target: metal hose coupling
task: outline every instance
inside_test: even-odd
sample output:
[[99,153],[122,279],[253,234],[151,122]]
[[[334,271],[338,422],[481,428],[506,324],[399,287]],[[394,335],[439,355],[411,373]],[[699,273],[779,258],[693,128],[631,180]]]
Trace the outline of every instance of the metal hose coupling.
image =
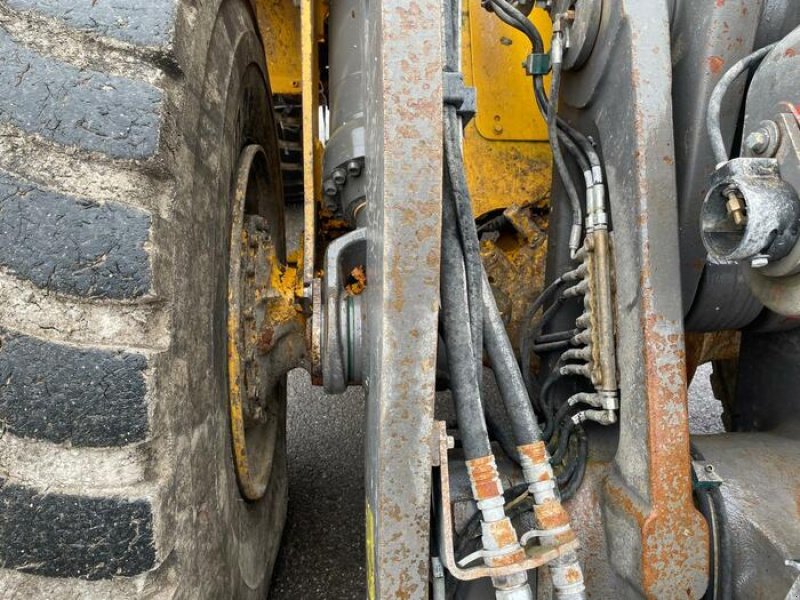
[[[538,529],[535,534],[539,539],[542,546],[555,546],[574,541],[576,537],[570,526],[569,516],[559,497],[549,455],[543,440],[517,447],[525,480],[534,499],[534,514]],[[556,598],[560,600],[585,600],[586,594],[583,573],[576,552],[571,551],[548,564]]]
[[[516,531],[509,518],[505,515],[503,489],[494,457],[490,455],[466,461],[466,464],[474,498],[481,513],[482,547],[481,556],[488,567],[499,567],[520,563],[526,559],[526,554],[519,542]],[[492,578],[497,600],[532,600],[532,593],[527,581],[527,574],[524,570],[509,575]]]

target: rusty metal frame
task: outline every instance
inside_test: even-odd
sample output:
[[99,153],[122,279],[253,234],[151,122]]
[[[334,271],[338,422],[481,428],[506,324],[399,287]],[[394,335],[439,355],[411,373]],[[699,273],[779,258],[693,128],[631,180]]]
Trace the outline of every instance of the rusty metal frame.
[[368,597],[373,598],[427,598],[428,592],[431,469],[440,261],[442,177],[442,101],[443,39],[442,8],[439,0],[371,0],[368,5],[368,31],[365,45],[367,148],[367,285],[369,369],[367,374],[366,483]]
[[[681,296],[672,111],[669,0],[617,0],[603,3],[602,23],[592,55],[582,69],[565,79],[562,100],[583,130],[595,133],[601,143],[608,184],[616,261],[616,302],[621,401],[619,444],[602,500],[611,565],[636,593],[649,597],[673,597],[676,590],[687,597],[700,597],[706,588],[708,561],[707,525],[692,501],[683,320]],[[550,239],[556,247],[566,245],[566,240]]]

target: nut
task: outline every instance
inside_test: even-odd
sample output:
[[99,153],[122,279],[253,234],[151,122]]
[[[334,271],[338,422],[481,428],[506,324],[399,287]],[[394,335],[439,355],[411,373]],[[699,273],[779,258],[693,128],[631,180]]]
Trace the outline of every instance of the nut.
[[763,154],[769,148],[770,140],[769,132],[764,128],[759,128],[748,135],[745,141],[745,144],[748,149],[755,154]]

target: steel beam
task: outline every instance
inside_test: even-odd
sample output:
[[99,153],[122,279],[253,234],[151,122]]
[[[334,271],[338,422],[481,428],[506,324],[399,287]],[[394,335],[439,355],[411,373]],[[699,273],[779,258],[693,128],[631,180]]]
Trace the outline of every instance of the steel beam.
[[618,0],[603,2],[602,23],[592,55],[582,69],[565,80],[562,98],[585,131],[598,132],[607,178],[614,242],[621,403],[619,446],[605,487],[603,505],[610,561],[615,571],[638,593],[651,598],[672,598],[679,589],[681,597],[701,597],[707,582],[708,549],[706,524],[692,502],[682,303],[681,298],[671,88],[670,24],[667,0]]
[[367,141],[366,146],[367,202],[367,284],[369,366],[367,376],[366,492],[368,594],[370,598],[427,598],[428,588],[430,490],[440,261],[442,148],[442,10],[439,0],[370,0],[365,48]]

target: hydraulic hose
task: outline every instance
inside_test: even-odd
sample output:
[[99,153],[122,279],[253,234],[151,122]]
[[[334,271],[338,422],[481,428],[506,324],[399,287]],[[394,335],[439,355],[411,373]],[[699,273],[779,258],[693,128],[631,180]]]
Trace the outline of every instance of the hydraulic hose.
[[454,106],[445,106],[444,121],[445,155],[448,176],[453,198],[457,223],[457,238],[463,251],[463,258],[465,266],[468,303],[467,310],[464,314],[469,314],[470,332],[476,367],[479,374],[483,360],[483,303],[481,289],[483,285],[482,266],[477,232],[465,175],[463,169],[460,133],[461,122]]
[[463,316],[469,312],[465,281],[465,270],[462,250],[458,234],[454,204],[445,198],[443,209],[441,274],[441,313],[451,387],[466,459],[472,459],[492,455],[481,402],[478,376],[469,323]]
[[552,61],[550,110],[547,116],[548,132],[554,163],[569,200],[572,212],[572,228],[569,240],[569,245],[573,258],[578,249],[583,228],[583,212],[580,199],[562,152],[558,133],[557,110],[560,86],[562,65],[561,58],[561,33],[554,34],[552,42]]
[[500,393],[509,416],[517,446],[530,444],[541,440],[541,431],[531,405],[523,378],[490,286],[484,271],[483,292],[484,339],[491,364],[494,371]]

